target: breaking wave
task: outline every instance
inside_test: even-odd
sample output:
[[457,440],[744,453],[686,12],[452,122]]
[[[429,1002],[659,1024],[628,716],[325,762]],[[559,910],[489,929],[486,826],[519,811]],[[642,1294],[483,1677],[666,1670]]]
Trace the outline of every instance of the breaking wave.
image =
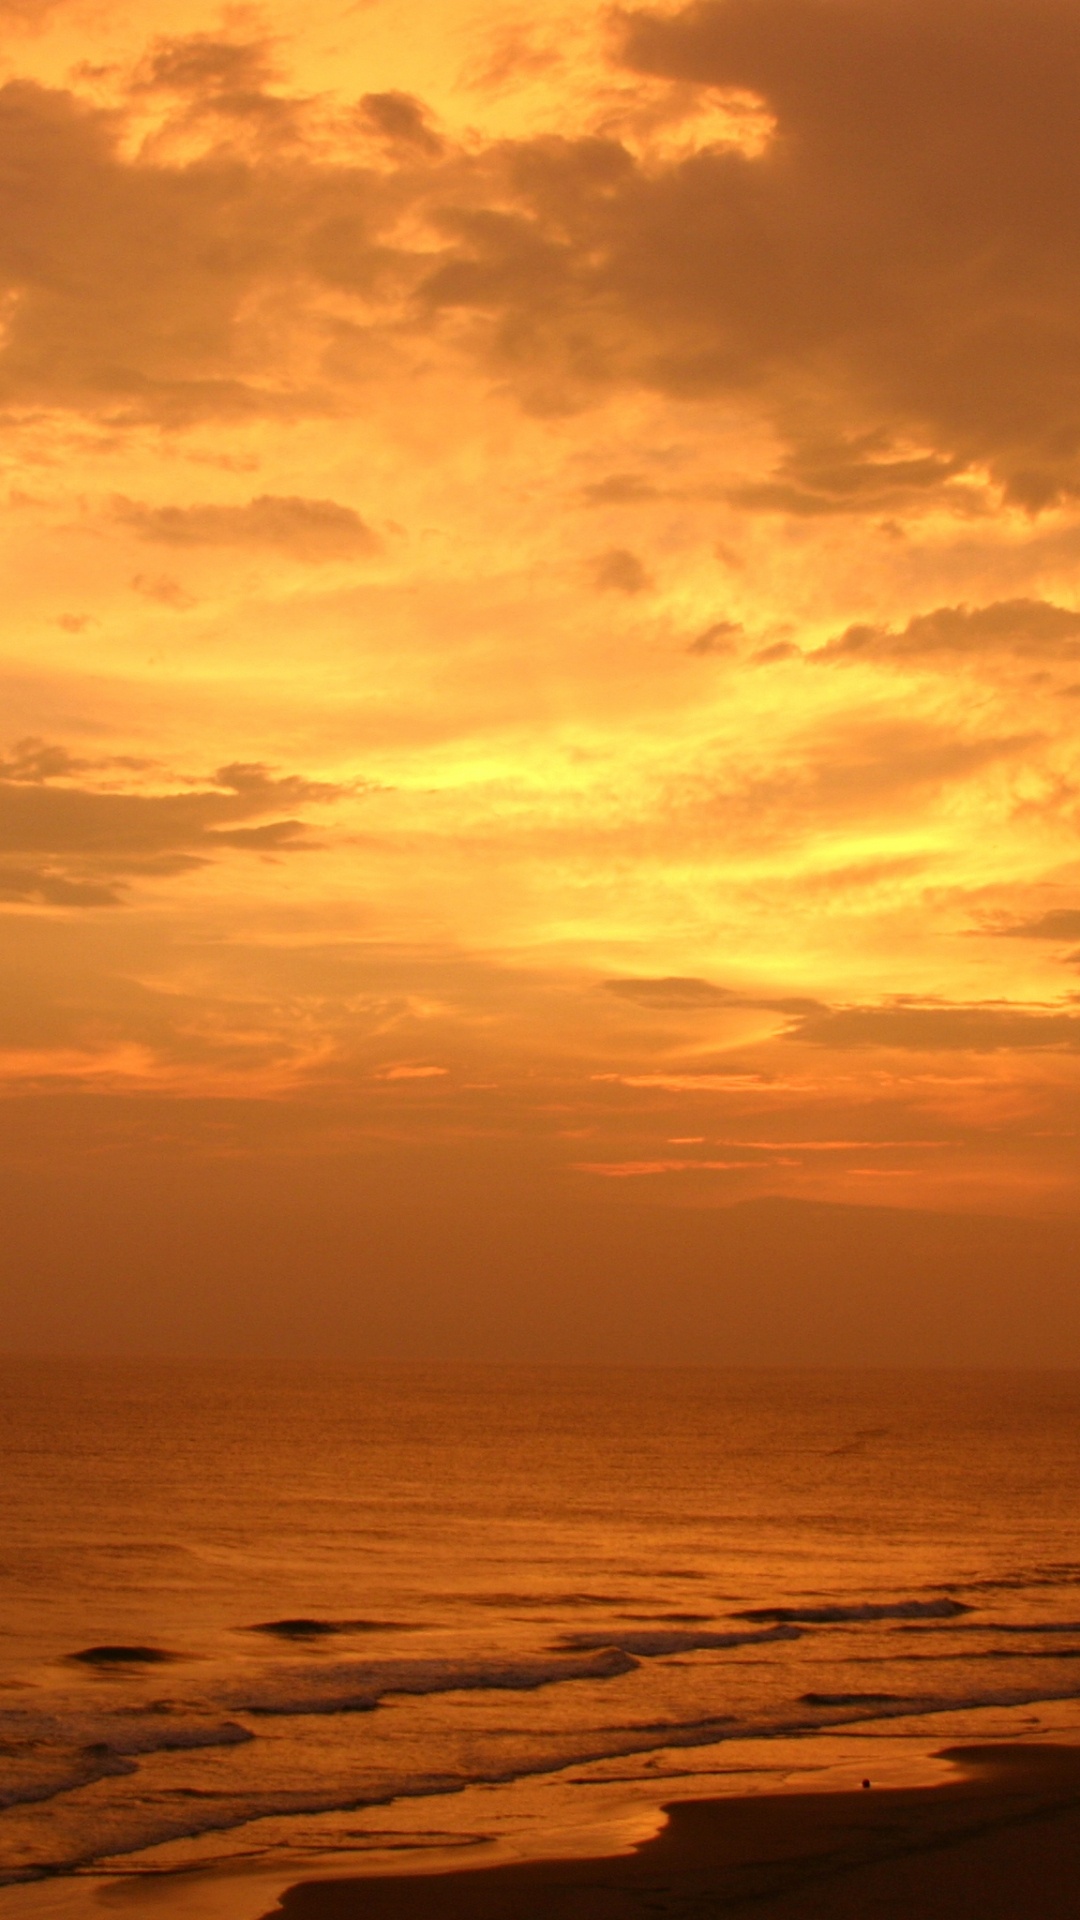
[[953,1619],[975,1610],[970,1605],[945,1597],[929,1601],[911,1600],[881,1603],[872,1602],[815,1606],[785,1606],[747,1609],[732,1614],[731,1618],[749,1621],[813,1624],[863,1623],[888,1620]]
[[719,1650],[753,1645],[795,1640],[802,1637],[801,1629],[793,1625],[781,1624],[763,1631],[749,1633],[706,1631],[698,1629],[662,1629],[563,1634],[560,1638],[561,1645],[582,1650],[613,1647],[629,1655],[648,1658],[683,1652],[715,1649]]
[[289,1666],[222,1689],[215,1695],[218,1704],[236,1713],[291,1715],[371,1711],[386,1695],[421,1695],[493,1690],[530,1691],[563,1681],[610,1679],[633,1670],[638,1662],[607,1637],[590,1659],[586,1651],[530,1658],[509,1658],[470,1662],[466,1660],[412,1659]]
[[0,1809],[45,1801],[98,1780],[137,1771],[134,1759],[151,1753],[243,1745],[255,1739],[250,1730],[234,1722],[162,1707],[143,1712],[117,1711],[51,1714],[19,1709],[0,1711]]

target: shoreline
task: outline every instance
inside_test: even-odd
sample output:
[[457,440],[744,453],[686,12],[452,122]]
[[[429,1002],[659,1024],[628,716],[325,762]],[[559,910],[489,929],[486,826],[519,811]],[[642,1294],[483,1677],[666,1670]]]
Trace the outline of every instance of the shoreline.
[[[572,1779],[570,1795],[552,1799],[548,1779],[534,1798],[528,1779],[453,1792],[439,1805],[440,1844],[398,1848],[387,1827],[392,1808],[374,1809],[387,1852],[325,1844],[291,1860],[255,1849],[180,1861],[158,1853],[0,1887],[0,1920],[97,1920],[106,1912],[152,1920],[669,1920],[708,1920],[745,1911],[789,1920],[1013,1920],[1058,1855],[1067,1894],[1042,1903],[1032,1920],[1075,1920],[1080,1873],[1080,1838],[1067,1829],[1080,1823],[1080,1719],[1054,1701],[1033,1726],[1025,1710],[967,1713],[931,1737],[928,1725],[867,1725],[855,1735],[739,1743],[739,1763],[655,1777]],[[1039,1823],[1039,1846],[1020,1866],[983,1859],[982,1845],[996,1830]],[[959,1879],[943,1904],[925,1878],[943,1849],[957,1858]],[[984,1897],[992,1882],[1012,1889],[999,1910]],[[902,1869],[905,1897],[890,1905],[896,1866]],[[862,1890],[850,1908],[840,1896],[848,1883]],[[965,1906],[972,1886],[981,1897]]]
[[516,1861],[427,1874],[363,1876],[302,1880],[289,1887],[262,1920],[658,1920],[697,1920],[750,1908],[764,1920],[988,1920],[1012,1920],[1034,1902],[1037,1920],[1075,1920],[1080,1886],[1080,1745],[1013,1742],[951,1745],[936,1756],[956,1769],[955,1777],[936,1785],[676,1800],[665,1805],[663,1828],[630,1851],[593,1858]]

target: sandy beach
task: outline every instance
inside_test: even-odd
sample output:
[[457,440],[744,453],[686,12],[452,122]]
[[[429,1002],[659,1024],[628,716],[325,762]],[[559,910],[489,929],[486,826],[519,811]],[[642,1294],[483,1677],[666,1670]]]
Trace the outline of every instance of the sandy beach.
[[528,1863],[412,1877],[356,1878],[302,1883],[291,1888],[267,1920],[510,1920],[688,1920],[752,1910],[764,1920],[982,1920],[1013,1920],[1030,1908],[1039,1920],[1073,1920],[1080,1909],[1080,1748],[1053,1744],[952,1747],[943,1754],[956,1769],[956,1779],[938,1787],[778,1795],[674,1803],[662,1831],[627,1856]]

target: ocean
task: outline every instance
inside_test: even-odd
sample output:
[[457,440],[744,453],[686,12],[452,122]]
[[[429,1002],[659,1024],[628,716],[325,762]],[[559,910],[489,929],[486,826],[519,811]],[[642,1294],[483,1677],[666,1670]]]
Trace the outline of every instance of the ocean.
[[10,1361],[1,1362],[0,1920],[76,1920],[113,1908],[186,1920],[254,1920],[274,1907],[274,1889],[317,1873],[408,1871],[540,1854],[602,1851],[654,1830],[662,1802],[686,1795],[937,1777],[934,1750],[956,1739],[1080,1732],[1080,1376],[1074,1374]]

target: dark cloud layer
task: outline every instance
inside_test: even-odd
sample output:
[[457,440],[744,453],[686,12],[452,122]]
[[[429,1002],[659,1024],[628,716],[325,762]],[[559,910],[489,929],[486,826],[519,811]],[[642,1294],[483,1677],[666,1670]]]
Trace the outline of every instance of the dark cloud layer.
[[995,768],[1026,765],[1044,741],[1035,733],[966,738],[946,728],[915,719],[861,723],[851,718],[829,730],[821,728],[804,760],[792,752],[789,766],[750,775],[743,781],[720,780],[713,789],[691,781],[683,802],[698,817],[721,823],[729,836],[737,832],[758,841],[819,831],[825,821],[890,819],[900,803],[910,809],[928,804],[951,787],[974,781]]
[[1017,922],[994,930],[999,936],[1058,941],[1080,939],[1080,908],[1059,908],[1050,910],[1034,918]]
[[155,506],[121,497],[113,502],[114,518],[147,541],[174,546],[231,546],[276,549],[296,559],[312,562],[327,561],[375,552],[381,543],[355,510],[333,501],[292,496],[259,495],[243,505],[203,504],[184,507],[168,505]]
[[645,591],[651,583],[647,570],[640,558],[628,549],[612,548],[595,557],[591,565],[591,572],[594,585],[602,591],[615,591],[630,595]]
[[1073,661],[1080,659],[1080,613],[1042,600],[1021,598],[977,608],[962,606],[942,607],[910,619],[900,631],[874,625],[854,625],[812,656],[821,661],[873,658],[900,662],[939,658],[944,664],[965,656],[1012,653],[1017,655]]
[[1080,1014],[1035,1011],[1005,1006],[923,1006],[902,1004],[842,1008],[808,1016],[797,1024],[792,1037],[816,1046],[841,1049],[892,1048],[908,1051],[968,1051],[985,1053],[1017,1049],[1051,1049],[1080,1051]]
[[645,977],[609,980],[602,983],[608,992],[646,1008],[667,1011],[690,1011],[727,1008],[748,1008],[774,1011],[795,1016],[827,1013],[827,1009],[814,999],[796,996],[767,997],[748,995],[720,987],[701,978],[672,976],[655,978]]
[[414,151],[430,157],[439,155],[443,151],[444,142],[432,127],[423,103],[407,93],[397,90],[364,95],[358,106],[359,119],[391,145]]
[[672,977],[613,979],[602,983],[606,991],[644,1007],[665,1010],[693,1010],[731,1005],[731,992],[703,979],[692,977]]
[[617,978],[603,982],[605,990],[648,1010],[693,1013],[750,1008],[785,1014],[792,1021],[783,1037],[838,1051],[884,1048],[918,1052],[937,1051],[988,1052],[1041,1049],[1080,1051],[1080,1013],[1037,1010],[998,1004],[923,1005],[901,1001],[872,1005],[831,1007],[809,997],[754,995],[727,989],[698,977]]
[[[130,159],[121,148],[125,116],[89,103],[71,91],[18,80],[0,87],[0,289],[12,302],[0,364],[0,402],[12,405],[51,405],[128,420],[154,419],[173,425],[198,418],[285,417],[329,408],[329,389],[310,357],[299,373],[290,356],[308,324],[306,294],[321,283],[370,293],[393,261],[371,232],[396,206],[392,178],[360,166],[328,164],[307,154],[293,129],[280,146],[264,142],[254,153],[222,136],[198,159],[172,163],[152,152]],[[276,115],[254,109],[271,99],[249,86],[229,95],[221,48],[170,42],[172,76],[219,113],[231,99],[242,129],[254,117],[262,140]]]
[[274,70],[264,47],[257,42],[229,41],[205,33],[186,36],[165,36],[155,39],[142,63],[134,81],[134,91],[179,93],[213,101],[246,102],[263,95]]
[[42,23],[48,15],[58,11],[64,0],[0,0],[0,19],[13,25],[36,26]]
[[689,644],[687,651],[693,654],[704,655],[714,654],[727,655],[734,651],[736,641],[742,636],[744,630],[741,623],[725,620],[720,620],[711,624]]
[[116,886],[105,882],[77,881],[44,867],[0,865],[0,902],[82,908],[117,905],[120,897]]
[[963,472],[964,462],[959,457],[936,454],[908,457],[892,455],[888,433],[877,431],[844,439],[810,433],[781,460],[771,481],[742,485],[729,490],[726,497],[732,504],[752,510],[796,515],[804,518],[845,513],[893,511],[916,506],[923,496],[944,498],[957,510],[971,512],[975,503],[970,491],[949,484]]
[[703,159],[658,191],[648,228],[656,249],[641,307],[656,313],[661,283],[672,322],[667,380],[688,388],[766,384],[797,413],[820,390],[835,423],[851,434],[874,429],[939,455],[990,466],[1015,500],[1034,508],[1080,485],[1080,164],[1074,137],[1080,12],[1072,0],[888,0],[704,0],[675,14],[624,13],[624,56],[640,70],[707,85],[744,88],[764,99],[777,117],[778,137],[762,162]]
[[[1080,163],[1074,136],[1080,17],[1074,0],[908,0],[706,0],[675,13],[623,12],[616,51],[629,68],[708,90],[738,88],[765,100],[777,132],[760,156],[717,145],[663,163],[639,161],[616,137],[508,139],[456,148],[432,131],[423,103],[404,93],[364,94],[353,109],[358,155],[333,158],[305,103],[271,91],[266,50],[200,36],[158,42],[133,85],[259,132],[255,145],[223,132],[198,160],[167,162],[159,145],[131,159],[120,144],[124,119],[65,91],[13,80],[0,91],[0,284],[14,303],[0,363],[0,399],[166,419],[322,410],[342,405],[342,361],[294,346],[320,337],[311,301],[327,290],[363,301],[368,323],[438,327],[443,315],[469,317],[464,339],[538,408],[565,407],[635,382],[678,396],[738,395],[775,420],[790,446],[773,480],[738,496],[744,505],[799,513],[870,512],[917,498],[975,499],[958,476],[986,469],[1029,509],[1080,491]],[[404,212],[427,224],[423,243],[401,242]],[[383,155],[367,165],[365,139]]]
[[88,765],[41,741],[21,742],[0,765],[0,900],[78,907],[118,904],[122,896],[123,877],[179,874],[204,865],[227,849],[280,854],[306,847],[304,822],[296,817],[263,818],[284,808],[335,799],[342,789],[293,776],[277,777],[265,766],[238,763],[218,769],[209,783],[190,790],[150,793],[83,784],[56,784],[87,772]]

